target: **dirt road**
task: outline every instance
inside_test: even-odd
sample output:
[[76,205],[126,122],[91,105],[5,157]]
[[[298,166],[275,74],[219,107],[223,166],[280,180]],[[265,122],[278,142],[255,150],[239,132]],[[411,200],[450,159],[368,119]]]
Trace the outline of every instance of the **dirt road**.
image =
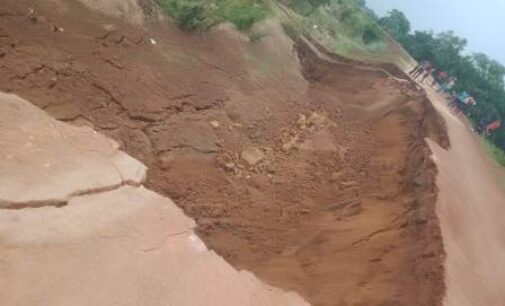
[[505,193],[498,177],[499,173],[482,148],[476,135],[472,133],[461,119],[453,115],[440,97],[432,93],[430,95],[437,109],[445,118],[451,143],[450,151],[445,151],[435,144],[430,142],[439,171],[437,182],[440,189],[437,207],[437,214],[440,221],[446,253],[446,281],[447,289],[445,306],[505,305],[505,293],[503,286],[505,279],[505,211]]

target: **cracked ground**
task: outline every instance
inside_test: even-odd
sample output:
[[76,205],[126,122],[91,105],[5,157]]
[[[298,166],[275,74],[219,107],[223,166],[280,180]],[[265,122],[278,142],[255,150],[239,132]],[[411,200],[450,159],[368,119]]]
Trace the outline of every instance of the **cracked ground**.
[[198,225],[198,233],[205,243],[237,268],[250,270],[271,284],[298,292],[315,305],[355,304],[370,305],[407,305],[414,299],[420,305],[432,305],[442,292],[440,265],[443,252],[433,207],[435,199],[434,170],[424,138],[430,135],[443,143],[442,129],[425,97],[413,88],[376,71],[359,69],[322,60],[302,43],[293,44],[278,27],[269,28],[272,34],[257,44],[250,44],[225,28],[202,34],[187,34],[166,23],[149,25],[141,29],[99,14],[92,14],[85,8],[68,1],[68,10],[63,14],[47,3],[36,6],[34,15],[26,14],[27,1],[7,0],[0,11],[0,90],[21,95],[57,119],[80,126],[89,126],[115,139],[125,151],[148,165],[147,186],[173,199]]

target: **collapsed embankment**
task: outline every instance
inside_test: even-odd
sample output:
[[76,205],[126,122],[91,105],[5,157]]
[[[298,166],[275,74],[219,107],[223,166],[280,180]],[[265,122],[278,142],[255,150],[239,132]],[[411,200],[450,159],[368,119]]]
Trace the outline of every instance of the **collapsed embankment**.
[[172,201],[144,188],[142,184],[146,177],[146,167],[117,148],[117,143],[89,128],[78,127],[58,121],[28,102],[14,95],[0,94],[0,201],[0,266],[1,306],[18,305],[146,305],[155,306],[176,305],[180,306],[221,305],[309,306],[298,295],[267,286],[248,272],[235,270],[207,247],[194,233],[195,222],[187,217]]
[[156,23],[140,29],[88,10],[72,1],[40,3],[32,14],[27,11],[29,1],[3,1],[0,22],[0,89],[18,94],[29,99],[58,119],[80,125],[90,125],[119,141],[128,153],[141,160],[149,167],[147,183],[150,187],[171,197],[186,213],[197,221],[199,234],[207,244],[236,267],[250,270],[273,285],[297,291],[315,305],[438,305],[443,294],[443,250],[434,205],[436,197],[435,169],[429,157],[430,152],[424,141],[427,136],[447,145],[444,128],[426,98],[407,82],[397,82],[380,71],[330,63],[319,58],[304,44],[294,46],[275,22],[262,26],[267,35],[259,42],[252,42],[225,27],[203,34],[186,34],[167,24]]

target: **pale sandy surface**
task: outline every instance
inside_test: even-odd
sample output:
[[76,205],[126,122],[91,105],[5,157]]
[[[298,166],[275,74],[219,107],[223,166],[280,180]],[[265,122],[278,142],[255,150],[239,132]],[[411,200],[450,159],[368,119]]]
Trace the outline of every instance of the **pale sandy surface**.
[[172,201],[140,186],[146,170],[142,164],[118,150],[114,143],[87,128],[76,128],[53,119],[27,102],[12,95],[0,94],[0,198],[9,209],[0,209],[0,305],[226,305],[307,305],[297,294],[284,292],[264,284],[250,273],[236,271],[221,258],[207,248],[193,232],[195,222],[186,216]]
[[430,144],[434,151],[434,158],[439,170],[438,183],[440,190],[437,211],[441,226],[447,256],[446,261],[446,275],[447,293],[444,305],[454,306],[505,305],[505,194],[497,176],[496,169],[482,148],[476,135],[469,130],[462,120],[451,113],[442,99],[431,93],[432,101],[446,120],[452,148],[447,152],[430,141]]
[[11,208],[29,206],[62,205],[73,196],[104,190],[113,189],[125,184],[140,185],[145,178],[146,166],[117,149],[118,144],[88,128],[79,128],[54,120],[28,102],[11,95],[0,93],[0,208],[7,207]]

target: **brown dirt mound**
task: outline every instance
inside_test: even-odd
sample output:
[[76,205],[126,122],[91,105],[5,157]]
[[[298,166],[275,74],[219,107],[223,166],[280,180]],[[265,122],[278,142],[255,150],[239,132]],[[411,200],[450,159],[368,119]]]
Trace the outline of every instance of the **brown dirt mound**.
[[169,196],[198,222],[200,235],[208,245],[237,267],[250,270],[273,285],[296,290],[314,305],[439,305],[443,293],[442,244],[433,206],[436,198],[435,173],[424,138],[433,135],[443,144],[446,139],[439,120],[423,95],[404,84],[386,78],[383,73],[328,63],[318,59],[305,45],[299,45],[292,51],[288,42],[274,44],[267,39],[255,45],[225,30],[203,34],[186,34],[169,25],[155,24],[148,29],[138,29],[88,10],[70,0],[65,14],[54,9],[54,2],[39,3],[34,13],[27,12],[30,1],[4,0],[0,9],[0,90],[16,93],[32,101],[60,120],[91,125],[121,142],[125,150],[149,165],[148,186]]

